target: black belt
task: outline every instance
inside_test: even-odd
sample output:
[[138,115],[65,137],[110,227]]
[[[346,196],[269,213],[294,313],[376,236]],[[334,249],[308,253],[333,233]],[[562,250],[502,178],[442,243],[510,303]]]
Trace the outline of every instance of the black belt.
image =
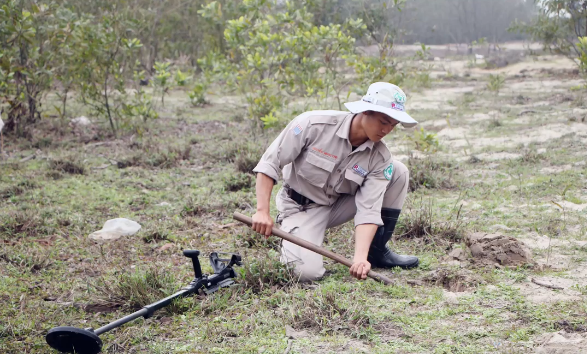
[[309,204],[315,203],[314,201],[302,195],[291,188],[286,188],[286,192],[288,196],[298,204],[302,206],[305,206]]

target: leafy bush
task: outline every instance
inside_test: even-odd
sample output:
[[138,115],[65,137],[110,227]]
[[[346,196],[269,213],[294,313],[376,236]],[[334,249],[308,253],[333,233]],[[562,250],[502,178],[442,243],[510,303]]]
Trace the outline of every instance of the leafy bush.
[[52,79],[52,70],[56,64],[51,59],[55,52],[59,52],[58,42],[60,41],[60,27],[51,23],[56,9],[55,5],[42,5],[16,0],[4,1],[0,13],[0,46],[3,50],[0,54],[0,106],[6,106],[6,130],[21,136],[29,135],[31,126],[40,119],[40,98],[50,87]]
[[[312,97],[324,102],[332,95],[336,100],[346,82],[340,73],[344,61],[355,57],[354,32],[365,27],[361,21],[349,20],[344,25],[336,24],[325,26],[316,26],[312,24],[312,14],[308,12],[306,7],[288,2],[275,12],[268,1],[243,2],[243,16],[226,22],[225,36],[227,51],[226,57],[199,63],[208,71],[220,71],[229,86],[243,96],[248,107],[249,117],[260,127],[270,127],[278,124],[281,110],[287,107],[292,96]],[[201,15],[210,20],[220,21],[222,14],[214,11],[204,11]],[[341,104],[338,99],[339,109]]]
[[425,131],[424,128],[414,130],[414,133],[410,136],[408,136],[408,140],[410,140],[415,146],[417,150],[424,152],[431,153],[436,153],[440,146],[438,139],[436,134]]
[[205,82],[199,82],[194,85],[191,91],[187,93],[191,104],[195,107],[200,107],[206,105],[208,102],[206,98],[207,88],[208,90],[208,84]]
[[533,21],[528,23],[516,21],[511,27],[511,30],[518,31],[529,35],[533,40],[541,42],[545,50],[561,54],[575,60],[583,74],[587,75],[587,26],[584,25],[587,20],[587,13],[585,1],[567,0],[544,0],[540,2],[539,12]]
[[486,88],[490,91],[494,92],[496,96],[503,87],[505,83],[505,77],[501,75],[497,74],[496,75],[490,74],[489,77],[487,85],[486,83]]

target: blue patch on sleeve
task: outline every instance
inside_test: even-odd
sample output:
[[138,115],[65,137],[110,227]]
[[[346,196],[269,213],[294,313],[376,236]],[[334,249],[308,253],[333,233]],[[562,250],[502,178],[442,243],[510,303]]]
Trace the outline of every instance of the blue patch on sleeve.
[[297,125],[293,128],[293,132],[296,136],[300,134],[303,130],[303,129],[299,124]]

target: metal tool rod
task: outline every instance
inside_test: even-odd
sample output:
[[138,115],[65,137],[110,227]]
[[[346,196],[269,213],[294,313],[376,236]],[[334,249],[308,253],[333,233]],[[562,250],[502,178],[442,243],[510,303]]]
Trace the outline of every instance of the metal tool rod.
[[[272,227],[272,234],[276,236],[319,254],[334,260],[350,268],[352,266],[353,262],[346,258],[324,248],[302,239],[275,227]],[[394,284],[393,280],[383,275],[370,270],[367,275],[371,278],[379,281],[387,285]],[[252,218],[237,212],[234,212],[233,217],[234,219],[243,223],[249,226],[252,226]]]
[[156,302],[146,306],[142,309],[124,317],[108,324],[95,330],[94,332],[96,335],[100,335],[124,324],[140,317],[149,318],[155,311],[168,305],[175,299],[184,297],[190,295],[195,289],[184,289],[170,296],[160,300]]

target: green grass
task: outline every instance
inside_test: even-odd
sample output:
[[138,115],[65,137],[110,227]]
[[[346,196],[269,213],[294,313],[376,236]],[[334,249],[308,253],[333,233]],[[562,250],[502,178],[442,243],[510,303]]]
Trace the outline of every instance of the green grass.
[[[443,264],[443,257],[455,246],[463,247],[462,235],[471,231],[501,232],[514,237],[547,236],[565,242],[587,239],[587,211],[565,210],[564,215],[551,201],[585,204],[587,166],[574,164],[584,160],[584,136],[570,132],[557,139],[513,146],[477,144],[477,139],[516,135],[518,130],[531,131],[549,122],[547,115],[568,109],[569,103],[552,103],[550,111],[536,114],[529,123],[518,119],[518,113],[528,108],[516,103],[515,96],[524,95],[528,104],[549,98],[534,92],[520,92],[509,97],[508,79],[499,94],[513,103],[508,107],[496,108],[494,95],[480,87],[439,110],[427,109],[411,112],[423,122],[444,119],[449,112],[451,128],[468,128],[466,151],[441,138],[439,151],[415,167],[420,172],[400,220],[397,236],[393,246],[397,252],[418,255],[422,261],[419,269],[383,271],[398,282],[392,286],[351,279],[346,267],[328,262],[329,277],[311,286],[298,284],[277,259],[278,242],[258,236],[230,219],[234,210],[251,215],[255,210],[254,178],[249,172],[278,131],[252,132],[246,119],[235,119],[235,109],[218,103],[193,110],[181,93],[173,93],[167,102],[165,116],[148,124],[143,135],[109,138],[107,125],[75,136],[65,124],[59,134],[46,130],[31,142],[6,137],[5,146],[13,156],[0,166],[0,347],[0,353],[50,353],[43,336],[52,327],[63,325],[97,328],[187,284],[193,276],[191,266],[180,250],[239,252],[245,260],[235,287],[222,290],[210,296],[184,299],[149,319],[140,319],[102,336],[105,352],[194,353],[282,353],[287,349],[286,326],[305,332],[307,336],[293,340],[291,353],[529,353],[538,335],[559,330],[556,323],[565,320],[573,326],[585,325],[586,301],[532,302],[519,287],[534,277],[571,277],[572,269],[535,269],[530,267],[490,269],[463,264],[470,279],[466,293],[447,294],[446,282],[429,280],[439,272],[458,282],[463,270]],[[143,225],[139,234],[100,245],[86,237],[114,217],[127,217]],[[348,257],[353,257],[352,224],[347,224],[328,231],[326,247]],[[585,247],[565,243],[552,249],[550,254],[572,257],[572,268],[586,265]],[[517,159],[470,162],[470,156],[503,151],[521,156]],[[487,113],[498,110],[499,121],[469,122],[474,113]],[[399,130],[389,139],[390,145],[403,144],[410,133]],[[473,80],[459,76],[450,85],[475,85]],[[567,165],[574,167],[554,174],[544,169]],[[544,262],[547,250],[534,250],[534,257]],[[42,151],[36,159],[18,162],[38,150]],[[585,283],[574,288],[585,300]],[[432,81],[432,89],[448,87]],[[165,244],[173,244],[169,250],[159,251]]]

